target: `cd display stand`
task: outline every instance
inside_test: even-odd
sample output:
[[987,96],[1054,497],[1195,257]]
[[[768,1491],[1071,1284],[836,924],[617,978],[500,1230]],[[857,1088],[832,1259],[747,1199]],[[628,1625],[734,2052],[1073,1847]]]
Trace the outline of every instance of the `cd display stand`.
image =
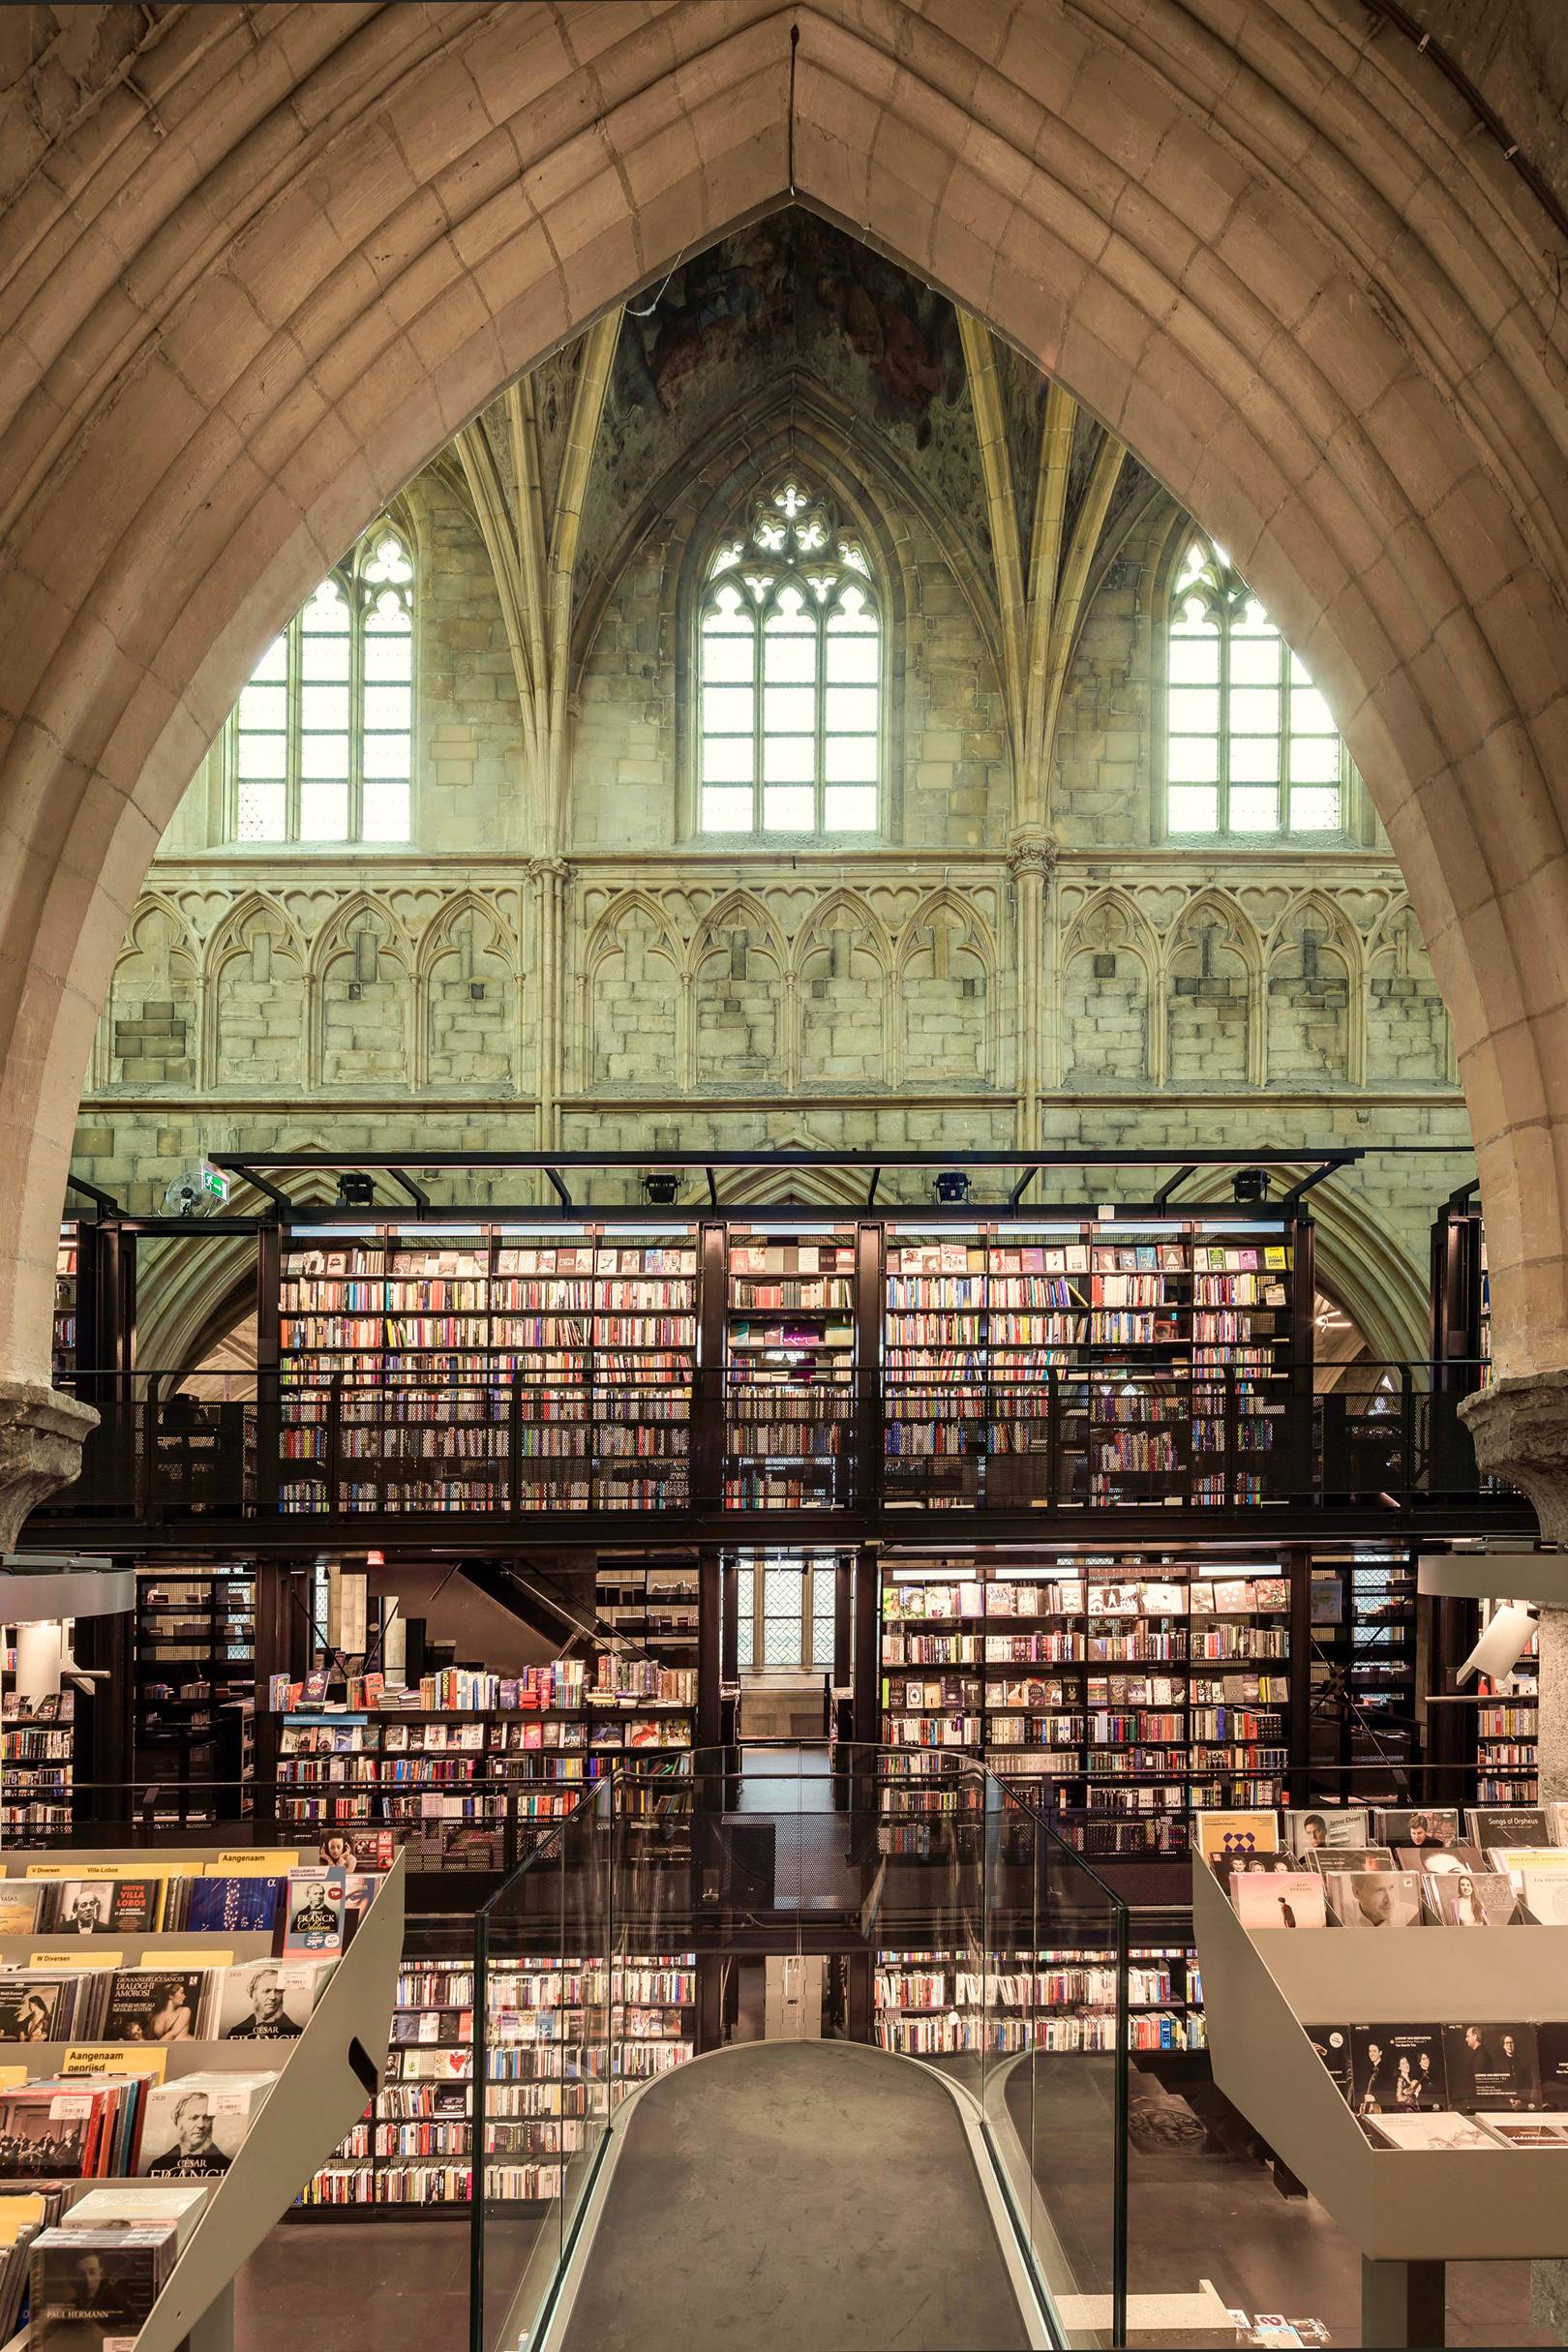
[[[380,1885],[298,2038],[267,2045],[280,2055],[281,2075],[210,2199],[136,2339],[136,2352],[174,2352],[189,2337],[192,2352],[233,2352],[233,2283],[236,2274],[352,2126],[380,2086],[404,1935],[404,1858],[400,1855]],[[242,2071],[256,2065],[254,2041],[191,2039],[166,2046],[166,2081],[198,2070]],[[115,1935],[114,1945],[127,1968],[155,1962],[161,1950],[200,1945],[200,1934]],[[69,2043],[7,2044],[7,2053],[34,2079],[52,2079],[67,2059]],[[44,1860],[84,1867],[117,1860],[146,1868],[147,1854],[96,1852],[7,1856],[13,1878]],[[222,1852],[210,1847],[157,1851],[159,1871],[198,1870]],[[242,1959],[267,1956],[273,1939],[223,1933],[221,1942]],[[0,1939],[0,1965],[24,1965],[36,1936]],[[279,1859],[284,1870],[302,1858],[292,1852]]]
[[1193,1861],[1193,1912],[1215,2083],[1362,2253],[1362,2343],[1370,2347],[1441,2344],[1444,2262],[1542,2258],[1568,2254],[1568,2207],[1552,2151],[1523,2149],[1376,2149],[1313,2048],[1306,2029],[1332,2020],[1371,2025],[1406,2018],[1483,2024],[1568,2020],[1568,1927],[1537,1926],[1472,1936],[1462,1929],[1427,1926],[1380,1937],[1339,1929],[1248,1934],[1208,1865]]

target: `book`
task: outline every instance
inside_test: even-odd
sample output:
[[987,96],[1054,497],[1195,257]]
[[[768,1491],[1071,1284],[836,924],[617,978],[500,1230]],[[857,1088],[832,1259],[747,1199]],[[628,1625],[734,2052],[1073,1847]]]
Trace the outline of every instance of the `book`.
[[1313,2050],[1348,2103],[1352,2098],[1352,2070],[1349,2028],[1340,2025],[1309,2025],[1303,2028]]
[[1415,1873],[1396,1872],[1324,1873],[1330,1917],[1341,1926],[1353,1929],[1408,1928],[1421,1924],[1420,1881]]
[[1380,2143],[1392,2148],[1429,2152],[1476,2149],[1491,2150],[1501,2148],[1502,2142],[1471,2118],[1452,2110],[1424,2113],[1381,2113],[1368,2123],[1368,2132],[1374,2146]]
[[1373,1810],[1373,1829],[1377,1842],[1394,1848],[1457,1845],[1460,1841],[1460,1820],[1458,1808],[1429,1807]]
[[275,2073],[193,2073],[150,2089],[136,2170],[146,2178],[186,2180],[218,2178],[226,2172],[278,2077]]
[[30,2347],[87,2352],[93,2346],[115,2352],[134,2344],[172,2270],[176,2256],[176,2230],[167,2225],[142,2228],[46,2230],[34,2240],[30,2252]]
[[1280,1845],[1277,1818],[1273,1810],[1241,1812],[1204,1811],[1193,1816],[1196,1849],[1205,1860],[1212,1862],[1222,1854],[1277,1853]]
[[1282,1815],[1283,1844],[1290,1853],[1304,1856],[1323,1850],[1364,1850],[1368,1843],[1369,1815],[1365,1809],[1352,1807],[1325,1808],[1309,1811],[1286,1810]]
[[1326,1924],[1325,1883],[1321,1875],[1309,1870],[1282,1874],[1243,1872],[1233,1876],[1229,1891],[1241,1924],[1251,1932],[1267,1929],[1322,1927]]
[[340,1954],[343,1948],[346,1873],[342,1867],[318,1866],[288,1871],[286,1894],[283,1949],[285,1957],[328,1952]]
[[1481,1848],[1544,1848],[1556,1843],[1546,1807],[1510,1808],[1468,1807],[1465,1813],[1466,1831],[1472,1844]]
[[201,2183],[116,2181],[112,2186],[89,2189],[62,2212],[54,2225],[63,2229],[119,2229],[154,2226],[168,2227],[175,2231],[177,2248],[182,2249],[210,2200],[211,2190]]
[[156,1966],[146,1969],[124,1969],[113,1972],[101,2029],[104,2038],[112,2042],[167,2043],[193,2039],[202,2032],[202,2018],[210,1978],[206,1970],[163,1970]]
[[1443,2030],[1450,2104],[1463,2110],[1494,2108],[1510,2110],[1532,2108],[1542,2103],[1541,2078],[1535,2029],[1527,2023],[1489,2023],[1448,2024]]
[[1451,1927],[1495,1926],[1512,1924],[1518,1919],[1520,1899],[1507,1873],[1479,1871],[1426,1875],[1421,1882],[1427,1923]]
[[266,1960],[230,1967],[216,1975],[216,2037],[225,2040],[288,2040],[301,2036],[320,1993],[337,1963],[330,1958],[317,1962]]
[[1352,2101],[1358,2114],[1408,2113],[1442,2108],[1449,2105],[1442,2027],[1436,2025],[1354,2025],[1350,2030]]
[[159,1931],[165,1881],[158,1877],[59,1881],[48,1888],[42,1924],[50,1934],[61,1938],[101,1934],[150,1934]]

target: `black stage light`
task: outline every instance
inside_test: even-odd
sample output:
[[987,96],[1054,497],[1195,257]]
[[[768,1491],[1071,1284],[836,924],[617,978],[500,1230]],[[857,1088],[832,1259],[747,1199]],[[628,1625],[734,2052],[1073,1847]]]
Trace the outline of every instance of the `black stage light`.
[[375,1204],[375,1180],[371,1174],[361,1171],[344,1171],[340,1174],[338,1190],[338,1205],[347,1209],[365,1209]]
[[1238,1205],[1263,1202],[1269,1197],[1270,1178],[1267,1170],[1257,1167],[1248,1167],[1237,1171],[1233,1180],[1234,1199]]
[[953,1170],[941,1172],[935,1179],[935,1197],[941,1205],[962,1205],[968,1201],[972,1181],[966,1172]]
[[648,1205],[659,1206],[673,1205],[677,1199],[679,1180],[678,1175],[670,1171],[656,1170],[644,1174],[643,1187]]

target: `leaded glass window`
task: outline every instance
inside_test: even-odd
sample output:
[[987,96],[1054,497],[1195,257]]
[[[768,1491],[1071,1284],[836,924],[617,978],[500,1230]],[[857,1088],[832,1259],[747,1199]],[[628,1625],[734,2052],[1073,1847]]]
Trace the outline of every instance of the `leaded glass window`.
[[1172,837],[1318,835],[1342,832],[1353,772],[1347,751],[1310,675],[1221,548],[1201,535],[1188,546],[1173,579],[1166,653],[1166,829]]
[[241,843],[407,843],[411,830],[414,566],[405,538],[385,521],[367,533],[344,563],[327,576],[256,665],[230,719],[233,837]]
[[829,503],[793,472],[755,503],[745,524],[726,535],[709,563],[698,623],[698,786],[700,829],[706,834],[810,836],[873,833],[880,817],[883,656],[882,619],[867,555],[858,539],[840,529]]

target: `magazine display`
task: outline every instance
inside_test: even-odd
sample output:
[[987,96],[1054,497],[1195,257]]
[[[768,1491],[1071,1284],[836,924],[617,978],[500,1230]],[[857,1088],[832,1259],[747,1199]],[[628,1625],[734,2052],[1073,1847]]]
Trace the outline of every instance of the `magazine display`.
[[1353,1929],[1404,1929],[1419,1926],[1422,1917],[1421,1880],[1415,1872],[1373,1872],[1362,1873],[1323,1873],[1330,1916],[1339,1926]]
[[226,2172],[278,2078],[274,2072],[249,2073],[191,2073],[166,2084],[154,2085],[149,2092],[136,2171],[150,2180],[218,2179]]

